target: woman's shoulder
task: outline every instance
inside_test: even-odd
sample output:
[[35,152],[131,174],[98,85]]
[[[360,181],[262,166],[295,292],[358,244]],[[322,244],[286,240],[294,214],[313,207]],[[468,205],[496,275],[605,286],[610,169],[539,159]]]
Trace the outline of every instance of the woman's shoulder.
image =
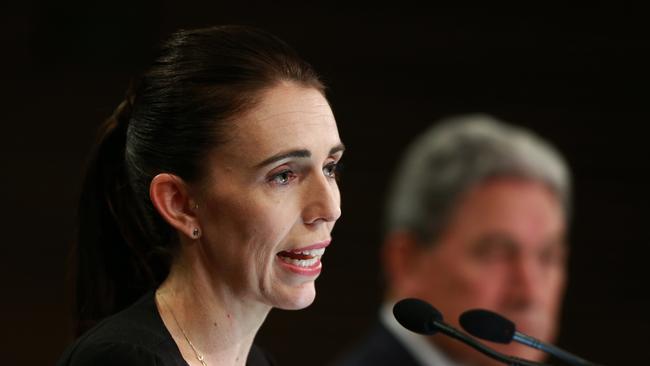
[[178,363],[173,360],[183,360],[179,356],[177,347],[167,332],[157,311],[152,293],[148,293],[130,307],[104,320],[77,339],[64,353],[57,366],[107,365],[186,365],[186,362]]

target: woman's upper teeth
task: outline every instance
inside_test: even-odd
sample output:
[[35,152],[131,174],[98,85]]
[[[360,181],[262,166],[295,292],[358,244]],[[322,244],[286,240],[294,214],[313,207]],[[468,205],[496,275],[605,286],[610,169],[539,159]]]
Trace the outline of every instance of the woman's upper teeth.
[[314,249],[302,251],[298,251],[295,253],[297,253],[310,256],[321,256],[324,254],[325,250],[325,248],[320,248],[318,249]]

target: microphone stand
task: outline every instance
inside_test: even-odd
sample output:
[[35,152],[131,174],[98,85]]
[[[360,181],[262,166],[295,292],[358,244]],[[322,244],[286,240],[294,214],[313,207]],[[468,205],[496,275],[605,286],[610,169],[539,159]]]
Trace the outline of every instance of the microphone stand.
[[579,357],[553,345],[545,343],[525,334],[515,331],[512,340],[517,342],[542,351],[574,365],[593,366],[598,366],[598,365]]
[[513,341],[544,352],[572,365],[579,366],[599,366],[551,344],[548,344],[523,333],[516,331],[515,323],[499,314],[485,309],[476,309],[466,311],[460,316],[459,320],[462,327],[471,334],[482,339],[494,342],[507,344]]
[[436,320],[432,320],[433,325],[440,331],[445,334],[466,344],[487,356],[511,366],[550,366],[550,365],[505,355],[490,348],[470,337],[469,337],[443,322],[440,322]]

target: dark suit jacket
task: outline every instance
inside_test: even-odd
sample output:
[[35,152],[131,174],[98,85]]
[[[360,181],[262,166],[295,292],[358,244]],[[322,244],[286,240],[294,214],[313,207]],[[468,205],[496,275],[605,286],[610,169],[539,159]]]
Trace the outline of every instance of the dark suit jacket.
[[421,366],[400,342],[381,324],[378,324],[364,339],[359,345],[343,356],[339,361],[334,364],[337,366]]
[[[85,333],[73,344],[67,349],[56,366],[155,366],[187,366],[176,344],[164,325],[156,307],[154,297],[154,292],[150,291],[133,305],[125,310],[106,319]],[[262,366],[273,365],[267,355],[254,345],[247,359],[247,366]]]

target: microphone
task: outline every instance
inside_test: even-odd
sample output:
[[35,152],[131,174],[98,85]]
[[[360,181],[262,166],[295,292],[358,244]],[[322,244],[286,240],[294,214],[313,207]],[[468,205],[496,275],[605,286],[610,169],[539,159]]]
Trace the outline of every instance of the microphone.
[[549,365],[502,354],[486,346],[449,325],[443,322],[443,317],[441,313],[431,305],[425,301],[413,298],[407,298],[396,303],[393,308],[393,313],[397,321],[405,328],[413,332],[425,335],[431,335],[440,332],[462,342],[489,357],[505,364],[515,366],[547,366]]
[[460,317],[459,321],[463,329],[472,335],[481,339],[498,343],[507,344],[514,341],[545,352],[573,365],[584,366],[597,366],[597,365],[552,345],[543,342],[532,337],[517,331],[514,323],[508,319],[496,313],[482,309],[475,309],[464,312]]

